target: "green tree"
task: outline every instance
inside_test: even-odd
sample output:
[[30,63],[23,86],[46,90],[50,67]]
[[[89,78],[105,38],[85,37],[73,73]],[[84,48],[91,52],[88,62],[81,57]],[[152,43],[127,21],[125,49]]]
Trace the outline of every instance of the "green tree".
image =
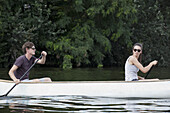
[[144,53],[143,58],[144,56],[143,63],[145,64],[149,62],[154,59],[160,60],[159,65],[163,66],[167,66],[168,64],[169,51],[168,53],[166,52],[170,50],[169,45],[169,35],[166,28],[166,24],[163,13],[161,10],[161,8],[160,4],[158,0],[153,1],[145,0],[138,0],[134,3],[136,3],[136,7],[138,11],[137,15],[138,19],[138,20],[137,24],[134,25],[133,32],[133,37],[131,38],[133,42],[140,42],[144,44]]
[[[41,45],[41,48],[45,47],[45,41],[48,36],[52,34],[53,30],[49,28],[54,25],[52,25],[51,21],[48,21],[49,16],[50,12],[47,7],[46,2],[37,1],[17,0],[3,0],[2,2],[1,0],[2,10],[2,17],[1,15],[2,27],[1,34],[3,34],[2,38],[0,41],[4,44],[0,45],[5,49],[2,50],[3,54],[1,58],[7,59],[5,61],[6,62],[8,63],[4,66],[10,66],[8,65],[13,64],[14,60],[20,55],[22,54],[21,48],[23,44],[27,41],[32,41],[36,44]],[[4,62],[4,60],[1,60],[1,62]]]
[[[61,64],[66,62],[62,59],[69,55],[72,59],[68,64],[74,64],[77,66],[83,65],[100,66],[104,64],[104,59],[107,55],[110,56],[116,54],[114,50],[118,48],[112,48],[111,43],[115,43],[121,37],[123,42],[129,46],[132,42],[131,43],[130,37],[131,33],[130,28],[136,21],[136,17],[135,15],[136,11],[132,0],[104,0],[106,1],[98,0],[85,0],[87,1],[79,0],[70,1],[64,0],[66,1],[50,2],[54,4],[51,8],[52,14],[54,14],[56,18],[52,18],[54,23],[57,25],[57,28],[64,31],[64,33],[59,35],[53,40],[48,40],[47,47],[54,51],[53,54],[57,54],[58,58],[61,58]],[[110,57],[111,60],[115,59]],[[113,61],[108,64],[114,63]],[[124,43],[119,43],[122,44]]]
[[24,42],[31,41],[35,43],[38,49],[38,53],[43,50],[48,51],[47,65],[60,66],[58,67],[67,68],[89,66],[99,67],[108,66],[123,66],[127,57],[130,55],[133,43],[140,42],[144,44],[144,64],[145,64],[154,59],[161,59],[159,65],[164,66],[168,66],[170,52],[166,52],[170,50],[169,44],[170,28],[169,13],[170,5],[170,1],[158,0],[153,1],[145,0],[74,0],[28,0],[0,0],[0,53],[1,51],[0,59],[1,67],[5,67],[11,65],[18,56],[22,54],[21,47]]

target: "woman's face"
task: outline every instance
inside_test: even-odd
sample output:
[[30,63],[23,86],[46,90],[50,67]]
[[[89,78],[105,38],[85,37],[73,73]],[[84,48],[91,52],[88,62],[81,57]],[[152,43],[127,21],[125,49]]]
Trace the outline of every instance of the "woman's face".
[[133,51],[133,55],[138,56],[142,53],[142,51],[141,47],[136,45],[135,47],[134,45]]

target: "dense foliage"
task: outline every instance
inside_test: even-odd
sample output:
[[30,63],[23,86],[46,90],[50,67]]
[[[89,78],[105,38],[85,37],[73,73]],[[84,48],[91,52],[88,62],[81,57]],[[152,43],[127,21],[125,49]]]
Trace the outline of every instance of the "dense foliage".
[[12,65],[17,57],[22,54],[21,48],[23,43],[27,41],[31,41],[35,43],[38,55],[42,50],[48,51],[47,64],[45,65],[65,68],[94,66],[92,67],[115,66],[123,66],[126,59],[131,53],[132,45],[137,42],[140,42],[144,44],[143,63],[145,64],[154,59],[159,59],[160,61],[159,66],[168,66],[170,51],[169,42],[170,30],[170,1],[156,0],[152,1],[148,0],[80,0],[10,0],[1,0],[0,3],[0,53],[0,67],[6,67]]
[[[169,37],[170,35],[169,28],[168,28],[170,24],[168,18],[170,17],[168,14],[164,14],[164,12],[169,13],[169,9],[165,10],[161,9],[163,8],[161,0],[160,1],[154,0],[155,1],[143,0],[139,0],[134,3],[137,5],[138,15],[137,13],[138,21],[135,25],[134,23],[133,33],[133,36],[137,38],[132,40],[134,41],[132,42],[139,41],[144,43],[144,63],[148,63],[146,62],[153,60],[151,59],[155,59],[159,60],[159,65],[166,66],[168,65],[168,63],[170,52],[169,53],[170,49],[169,42],[170,42]],[[169,3],[169,7],[167,3],[167,8],[170,7],[170,1]]]

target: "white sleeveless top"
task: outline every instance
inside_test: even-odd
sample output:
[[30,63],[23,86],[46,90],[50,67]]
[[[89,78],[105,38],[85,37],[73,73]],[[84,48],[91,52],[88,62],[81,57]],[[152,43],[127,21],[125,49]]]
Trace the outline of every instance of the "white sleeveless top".
[[129,63],[129,61],[130,57],[131,57],[133,56],[129,56],[129,57],[126,61],[125,66],[125,81],[132,81],[133,79],[137,79],[138,81],[138,77],[137,73],[139,70],[136,66]]

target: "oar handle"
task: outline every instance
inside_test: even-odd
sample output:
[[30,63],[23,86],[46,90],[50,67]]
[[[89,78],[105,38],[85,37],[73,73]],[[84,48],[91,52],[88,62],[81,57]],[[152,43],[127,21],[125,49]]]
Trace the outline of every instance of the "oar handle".
[[146,79],[150,72],[154,66],[154,64],[150,69],[145,77],[145,79]]
[[[44,55],[40,54],[42,55],[35,61],[37,62],[34,62],[34,63],[24,74],[19,80],[23,80],[22,79],[32,68],[42,57]],[[14,89],[17,84],[16,84],[4,95],[0,96],[0,97],[7,96],[12,90],[13,89]]]

